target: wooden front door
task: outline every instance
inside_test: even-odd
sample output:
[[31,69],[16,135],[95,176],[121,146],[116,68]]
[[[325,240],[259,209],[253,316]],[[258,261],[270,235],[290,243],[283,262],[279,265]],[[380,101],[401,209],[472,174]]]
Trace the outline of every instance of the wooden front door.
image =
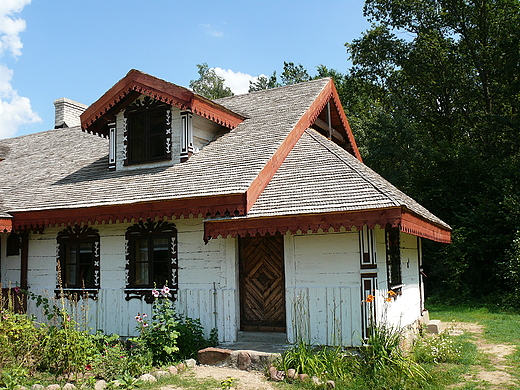
[[273,236],[269,237],[239,238],[240,264],[240,293],[241,315],[241,331],[277,331],[284,332],[286,327],[283,247],[283,236]]

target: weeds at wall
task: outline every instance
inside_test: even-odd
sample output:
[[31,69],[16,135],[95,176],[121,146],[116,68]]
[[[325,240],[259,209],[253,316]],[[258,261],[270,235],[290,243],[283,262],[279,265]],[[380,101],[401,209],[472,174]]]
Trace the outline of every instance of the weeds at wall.
[[[193,356],[199,348],[216,344],[217,337],[216,331],[212,331],[210,340],[205,339],[204,330],[199,320],[177,315],[174,310],[172,301],[168,298],[169,290],[165,287],[159,292],[154,289],[155,300],[149,322],[147,314],[137,314],[137,327],[141,334],[128,342],[124,341],[117,335],[106,335],[100,331],[94,334],[88,333],[88,299],[65,299],[62,291],[59,299],[48,298],[15,288],[9,291],[7,299],[0,299],[0,348],[0,389],[13,389],[19,385],[31,386],[34,377],[63,382],[72,380],[81,385],[96,378],[111,381],[117,379],[124,382],[150,370],[152,366],[160,366]],[[23,295],[32,300],[42,309],[46,322],[37,323],[34,318],[14,310],[15,302],[22,300]]]

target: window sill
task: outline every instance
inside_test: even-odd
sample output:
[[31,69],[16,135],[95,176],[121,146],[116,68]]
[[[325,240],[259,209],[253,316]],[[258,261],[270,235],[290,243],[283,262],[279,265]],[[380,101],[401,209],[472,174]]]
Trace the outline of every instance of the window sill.
[[62,289],[55,289],[54,292],[57,299],[65,298],[70,300],[89,299],[89,298],[95,301],[98,299],[99,288],[64,288]]

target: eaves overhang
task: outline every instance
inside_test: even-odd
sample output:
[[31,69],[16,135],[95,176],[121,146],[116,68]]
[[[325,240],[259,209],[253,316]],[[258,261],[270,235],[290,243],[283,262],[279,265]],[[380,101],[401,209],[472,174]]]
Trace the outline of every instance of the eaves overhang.
[[48,227],[112,223],[118,223],[151,219],[203,217],[215,217],[231,215],[240,215],[245,213],[245,195],[241,193],[224,195],[174,199],[168,200],[109,205],[103,205],[88,207],[51,209],[45,210],[30,210],[13,212],[12,228],[18,230],[27,230],[40,231]]
[[1,218],[0,216],[0,233],[10,233],[13,229],[13,219],[6,216],[2,216]]
[[251,218],[245,217],[214,219],[209,219],[204,222],[204,238],[206,242],[213,238],[245,236],[259,236],[290,233],[297,234],[316,233],[320,230],[326,232],[330,231],[339,232],[342,227],[348,231],[355,227],[359,230],[365,225],[371,230],[377,225],[381,227],[397,227],[403,232],[442,243],[451,243],[451,229],[434,223],[416,215],[402,207],[392,208],[354,211],[350,212],[342,212],[264,217]]
[[239,125],[245,117],[228,109],[185,88],[136,70],[132,68],[124,78],[120,80],[102,96],[85,110],[80,116],[82,130],[87,132],[104,136],[108,136],[108,124],[114,121],[117,113],[131,103],[142,94],[149,96],[154,99],[178,108],[182,110],[188,110],[223,126],[232,129]]

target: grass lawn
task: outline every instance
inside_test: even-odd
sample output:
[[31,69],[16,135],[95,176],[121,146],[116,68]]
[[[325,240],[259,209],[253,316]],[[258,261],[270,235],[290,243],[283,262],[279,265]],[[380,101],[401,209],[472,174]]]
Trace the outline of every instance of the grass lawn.
[[[507,366],[502,370],[511,375],[511,380],[517,384],[505,384],[495,387],[491,384],[484,382],[479,383],[480,388],[518,389],[520,381],[520,314],[510,311],[500,310],[499,308],[491,306],[482,306],[478,307],[465,305],[452,306],[432,305],[428,305],[431,319],[439,319],[448,326],[454,322],[463,322],[477,324],[483,326],[483,330],[479,337],[483,339],[483,343],[494,345],[496,348],[489,353],[481,353],[475,364],[469,367],[470,372],[474,373],[483,368],[487,370],[497,369],[493,365],[495,358],[492,354],[499,355],[501,345],[510,347],[512,353],[505,356],[504,363],[498,366]],[[469,380],[464,388],[471,389],[474,383]],[[477,338],[473,335],[474,343]]]

